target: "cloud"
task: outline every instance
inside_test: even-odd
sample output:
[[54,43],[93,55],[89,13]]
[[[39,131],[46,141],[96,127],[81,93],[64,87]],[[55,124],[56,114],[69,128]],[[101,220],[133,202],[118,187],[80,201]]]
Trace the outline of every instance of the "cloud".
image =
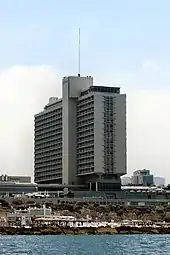
[[[56,68],[49,66],[37,66],[33,67],[23,66],[15,66],[11,68],[0,72],[0,115],[1,121],[0,144],[0,160],[1,164],[0,169],[1,173],[14,174],[32,174],[33,166],[32,162],[33,142],[33,118],[34,114],[42,110],[47,101],[50,96],[61,96],[61,81],[63,73]],[[170,151],[169,153],[170,129],[170,92],[168,88],[155,90],[154,88],[146,89],[137,89],[124,86],[124,91],[127,91],[128,111],[127,115],[128,127],[128,170],[130,175],[134,169],[149,168],[156,174],[165,176],[170,182],[169,165]],[[102,83],[98,80],[99,85]]]
[[0,144],[0,159],[1,165],[0,169],[1,173],[16,174],[32,174],[32,164],[33,136],[33,117],[35,113],[41,111],[48,100],[48,97],[52,95],[61,95],[60,79],[63,76],[52,67],[48,66],[29,67],[19,66],[15,66],[0,73],[0,113],[1,121]]
[[169,150],[170,134],[169,129],[170,131],[170,102],[169,100],[170,96],[170,92],[167,88],[167,90],[141,90],[129,93],[128,98],[128,165],[129,173],[136,169],[148,168],[155,174],[159,176],[165,176],[170,182],[169,167],[169,162],[170,154]]

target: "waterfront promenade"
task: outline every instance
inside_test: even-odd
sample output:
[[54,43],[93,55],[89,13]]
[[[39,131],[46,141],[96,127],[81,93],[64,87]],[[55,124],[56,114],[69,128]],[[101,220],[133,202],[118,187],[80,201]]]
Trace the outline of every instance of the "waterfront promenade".
[[167,204],[163,205],[158,203],[150,206],[142,204],[140,206],[136,206],[127,204],[113,204],[108,200],[106,204],[94,202],[89,203],[86,201],[77,202],[79,201],[70,202],[41,199],[22,199],[18,198],[9,200],[1,199],[0,210],[0,234],[47,234],[105,234],[114,234],[125,233],[129,234],[138,233],[170,233],[170,206]]

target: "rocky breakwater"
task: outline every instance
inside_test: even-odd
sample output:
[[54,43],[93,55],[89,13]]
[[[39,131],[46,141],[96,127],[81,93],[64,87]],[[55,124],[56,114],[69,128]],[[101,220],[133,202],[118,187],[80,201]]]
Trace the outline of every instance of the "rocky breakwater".
[[108,226],[106,227],[100,227],[96,228],[92,227],[84,228],[80,228],[60,227],[42,227],[22,228],[4,227],[0,227],[0,235],[101,235],[108,234],[106,235],[119,234],[170,234],[170,227],[161,227],[157,228],[153,227],[140,227],[123,226],[112,228]]

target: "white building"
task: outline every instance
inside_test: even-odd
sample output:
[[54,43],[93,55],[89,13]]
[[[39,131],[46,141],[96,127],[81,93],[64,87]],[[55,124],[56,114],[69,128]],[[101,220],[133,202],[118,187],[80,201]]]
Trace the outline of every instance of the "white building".
[[76,184],[88,184],[91,190],[100,191],[111,190],[115,188],[120,188],[120,177],[126,174],[126,95],[120,93],[120,88],[116,87],[96,86],[93,85],[93,78],[89,76],[86,77],[74,76],[64,77],[62,81],[62,99],[52,98],[41,113],[35,114],[35,155],[34,153],[35,164],[34,168],[35,174],[35,182],[40,183],[49,183]]
[[126,177],[122,177],[121,180],[121,184],[124,186],[132,184],[132,178],[130,177],[124,176]]
[[132,184],[137,185],[141,185],[145,186],[152,185],[154,184],[153,177],[154,176],[150,174],[150,170],[144,169],[140,170],[137,170],[133,172],[132,180]]
[[165,178],[161,177],[154,177],[154,185],[157,186],[164,186],[165,184]]

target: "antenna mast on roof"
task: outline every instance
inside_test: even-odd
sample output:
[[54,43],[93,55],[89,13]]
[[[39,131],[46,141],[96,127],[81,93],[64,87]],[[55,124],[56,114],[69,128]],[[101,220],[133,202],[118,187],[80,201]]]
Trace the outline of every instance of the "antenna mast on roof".
[[80,51],[80,29],[79,27],[78,41],[78,75],[80,78],[80,69],[81,61],[80,56],[81,58]]

